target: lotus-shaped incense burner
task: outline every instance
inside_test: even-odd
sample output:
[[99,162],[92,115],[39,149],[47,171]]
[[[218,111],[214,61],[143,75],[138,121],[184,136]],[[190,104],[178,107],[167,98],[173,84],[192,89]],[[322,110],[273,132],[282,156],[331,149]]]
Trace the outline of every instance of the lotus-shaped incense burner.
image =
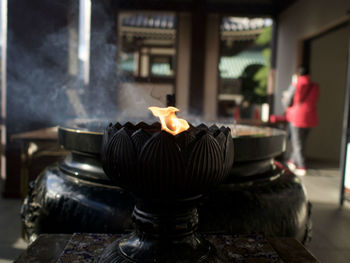
[[135,125],[130,123],[109,125],[105,130],[103,144],[103,167],[107,176],[116,183],[134,194],[137,200],[133,215],[135,231],[129,235],[114,242],[103,253],[100,262],[216,262],[215,254],[210,244],[197,233],[198,217],[196,202],[201,195],[222,182],[225,178],[233,163],[233,144],[230,129],[223,127],[200,125],[196,127],[189,125],[188,129],[176,135],[162,130],[159,122],[151,125],[142,122]]

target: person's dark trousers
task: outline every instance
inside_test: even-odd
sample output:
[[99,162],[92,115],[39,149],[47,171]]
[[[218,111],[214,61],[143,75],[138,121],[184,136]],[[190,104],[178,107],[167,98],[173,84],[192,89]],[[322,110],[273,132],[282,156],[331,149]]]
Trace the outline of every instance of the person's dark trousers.
[[300,168],[302,167],[305,168],[305,159],[304,154],[306,142],[306,140],[311,129],[312,128],[302,128],[296,127],[292,124],[289,125],[290,130],[292,147],[292,152],[289,160],[296,164],[297,167]]

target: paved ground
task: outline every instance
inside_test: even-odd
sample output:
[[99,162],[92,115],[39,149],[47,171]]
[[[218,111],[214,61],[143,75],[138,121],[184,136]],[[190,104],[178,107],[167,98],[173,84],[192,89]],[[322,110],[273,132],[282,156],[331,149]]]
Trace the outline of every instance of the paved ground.
[[[308,171],[308,175],[303,178],[309,197],[313,205],[313,211],[312,215],[313,225],[313,237],[312,242],[308,245],[308,249],[318,258],[320,262],[329,263],[350,263],[350,205],[348,204],[339,209],[340,176],[338,169],[331,165],[320,163],[315,165]],[[20,220],[19,218],[20,204],[19,200],[0,199],[0,227],[1,231],[0,240],[0,263],[6,263],[11,262],[26,248],[26,244],[20,238]]]
[[331,263],[346,263],[350,262],[350,204],[346,202],[343,207],[339,207],[340,191],[340,184],[341,184],[339,172],[338,168],[326,167],[323,166],[322,169],[310,169],[307,176],[303,178],[307,190],[308,196],[313,205],[312,221],[313,223],[313,237],[311,243],[306,247],[318,258],[320,262]]
[[0,229],[1,234],[0,237],[0,263],[6,263],[13,262],[21,252],[23,252],[26,247],[26,243],[20,238],[21,234],[20,215],[20,200],[12,199],[0,199]]

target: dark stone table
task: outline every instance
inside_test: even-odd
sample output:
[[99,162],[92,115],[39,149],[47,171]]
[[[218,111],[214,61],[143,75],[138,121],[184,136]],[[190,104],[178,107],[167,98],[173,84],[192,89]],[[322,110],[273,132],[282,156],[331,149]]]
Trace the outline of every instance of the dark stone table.
[[11,141],[18,141],[21,146],[21,157],[20,188],[20,195],[23,199],[27,196],[28,192],[28,184],[30,180],[35,180],[35,178],[31,177],[29,172],[30,168],[33,163],[34,159],[41,157],[45,157],[50,158],[50,162],[44,162],[41,159],[41,163],[36,162],[35,164],[37,173],[33,173],[36,175],[49,164],[66,155],[67,151],[61,148],[58,142],[58,126],[52,127],[36,130],[15,134],[11,136]]
[[[215,235],[209,234],[203,236],[215,246],[217,253],[220,259],[219,262],[232,262],[243,263],[247,262],[258,263],[269,262],[284,263],[305,263],[318,262],[316,258],[308,252],[306,248],[293,238],[264,237],[260,235],[237,236],[227,235]],[[48,263],[55,262],[59,263],[74,262],[85,262],[83,263],[93,262],[98,259],[105,247],[121,235],[103,234],[86,234],[76,233],[72,235],[58,234],[50,234],[42,235],[33,243],[28,248],[15,262],[20,263]]]

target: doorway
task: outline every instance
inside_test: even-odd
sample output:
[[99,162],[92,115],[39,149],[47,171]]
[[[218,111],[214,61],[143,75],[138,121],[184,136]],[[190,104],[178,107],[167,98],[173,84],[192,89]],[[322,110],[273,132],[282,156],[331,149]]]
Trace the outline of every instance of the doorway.
[[346,75],[347,65],[348,47],[350,32],[350,24],[346,23],[304,41],[304,65],[309,66],[312,80],[318,83],[320,87],[320,96],[318,104],[319,121],[319,125],[313,129],[308,140],[308,144],[306,148],[306,155],[308,159],[323,162],[331,163],[339,167],[339,163],[341,151],[342,128],[344,109],[344,102],[346,83]]

